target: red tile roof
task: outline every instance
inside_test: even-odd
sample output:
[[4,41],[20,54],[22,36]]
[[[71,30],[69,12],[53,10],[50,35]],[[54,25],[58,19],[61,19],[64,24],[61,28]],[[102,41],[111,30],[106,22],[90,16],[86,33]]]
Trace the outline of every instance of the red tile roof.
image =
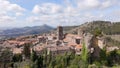
[[82,45],[76,45],[75,48],[78,49],[82,49]]

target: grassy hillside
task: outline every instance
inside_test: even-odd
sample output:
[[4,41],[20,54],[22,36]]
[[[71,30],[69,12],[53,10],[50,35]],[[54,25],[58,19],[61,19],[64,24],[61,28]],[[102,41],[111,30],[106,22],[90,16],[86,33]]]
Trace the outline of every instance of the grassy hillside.
[[120,42],[120,35],[107,35],[107,36],[112,38],[112,39]]

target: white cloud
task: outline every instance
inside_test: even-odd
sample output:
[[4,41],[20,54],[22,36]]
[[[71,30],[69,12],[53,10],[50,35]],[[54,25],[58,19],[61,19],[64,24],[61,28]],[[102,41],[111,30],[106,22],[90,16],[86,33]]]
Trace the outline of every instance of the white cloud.
[[39,22],[40,21],[39,17],[33,16],[29,17],[27,19],[28,22]]
[[11,3],[9,0],[0,0],[0,23],[4,23],[9,22],[9,23],[17,20],[17,16],[20,16],[24,14],[22,13],[26,10],[20,6],[16,4]]
[[108,8],[112,6],[118,5],[119,4],[119,0],[77,0],[76,2],[79,9],[82,10],[90,10],[94,9],[96,10],[99,9],[103,9],[101,10]]
[[7,8],[8,11],[21,12],[25,11],[25,9],[16,4],[9,4],[9,6]]
[[[48,24],[54,24],[54,26],[55,26],[61,23],[62,22],[63,23],[64,22],[63,26],[64,25],[65,25],[67,21],[68,23],[70,18],[71,19],[74,17],[79,15],[77,12],[77,11],[74,7],[70,6],[65,7],[63,6],[52,3],[45,3],[41,5],[38,5],[34,6],[34,7],[32,11],[34,14],[37,14],[37,16],[35,15],[36,16],[33,15],[27,18],[28,23],[29,22],[33,22],[34,24],[34,22]],[[75,20],[74,18],[73,22]],[[72,20],[71,21],[72,23]]]
[[79,10],[87,10],[85,9],[89,10],[87,9],[93,9],[99,7],[100,3],[100,1],[98,0],[77,0],[76,3]]
[[62,7],[56,4],[50,3],[44,3],[46,4],[39,5],[35,5],[35,6],[32,11],[33,13],[38,14],[52,14],[62,12],[61,8]]
[[26,10],[20,6],[19,5],[10,3],[8,0],[0,0],[0,11],[7,11],[18,12],[22,12]]
[[17,11],[16,16],[23,16],[24,14],[20,12],[18,12]]
[[0,24],[2,22],[6,23],[5,22],[9,21],[13,21],[15,19],[7,15],[7,13],[2,11],[1,13],[0,11]]
[[101,8],[107,8],[111,6],[112,6],[112,2],[109,0],[106,1],[101,4],[102,5]]
[[39,5],[35,5],[32,11],[33,13],[38,14],[40,13],[40,9]]
[[6,23],[9,22],[7,23],[12,22],[15,20],[15,17],[11,17],[7,15],[0,15],[0,22]]
[[38,23],[57,25],[73,25],[83,23],[88,21],[99,20],[109,20],[111,21],[110,17],[109,19],[107,15],[109,15],[106,10],[107,10],[107,7],[110,11],[113,10],[108,8],[110,8],[117,5],[119,1],[120,0],[113,0],[115,1],[111,0],[76,0],[76,6],[70,1],[72,0],[65,0],[65,4],[66,6],[56,4],[52,3],[46,3],[39,5],[34,6],[33,10],[31,11],[36,15],[32,15],[29,17],[27,19],[28,22],[33,22],[33,23],[37,22]]

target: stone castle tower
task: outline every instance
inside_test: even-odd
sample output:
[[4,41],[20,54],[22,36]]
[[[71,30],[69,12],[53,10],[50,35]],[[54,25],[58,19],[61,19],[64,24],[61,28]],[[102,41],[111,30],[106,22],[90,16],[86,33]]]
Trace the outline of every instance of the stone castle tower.
[[63,40],[64,37],[63,32],[63,27],[62,26],[58,26],[57,29],[57,36],[58,40]]

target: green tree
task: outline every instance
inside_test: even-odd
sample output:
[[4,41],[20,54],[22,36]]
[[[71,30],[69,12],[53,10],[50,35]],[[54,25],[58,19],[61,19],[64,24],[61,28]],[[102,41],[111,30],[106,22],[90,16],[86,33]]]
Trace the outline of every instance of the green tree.
[[13,53],[8,49],[4,49],[6,50],[1,51],[0,58],[0,62],[3,63],[3,68],[7,68],[7,66],[6,65],[12,61]]
[[83,45],[81,57],[84,62],[87,62],[88,58],[88,53],[87,49],[85,45],[85,43],[83,43]]
[[24,45],[23,53],[26,59],[27,57],[29,60],[30,57],[30,53],[31,55],[30,50],[30,46],[33,44],[27,43]]
[[54,58],[50,63],[48,68],[54,68],[56,64],[56,60]]
[[120,56],[117,52],[117,50],[116,50],[109,52],[109,54],[107,56],[107,64],[108,66],[112,66],[116,64],[119,64],[120,57],[119,59]]
[[43,68],[43,56],[40,55],[33,63],[31,67],[32,68]]
[[77,65],[70,65],[69,68],[81,68]]
[[32,62],[36,62],[34,61],[37,60],[38,57],[35,51],[33,50],[32,49],[31,58]]
[[81,57],[82,60],[81,65],[82,67],[87,68],[88,66],[88,51],[85,45],[85,43],[83,43],[83,45]]
[[99,62],[103,65],[105,65],[107,63],[106,58],[107,60],[106,49],[104,47],[100,52],[100,58]]
[[14,54],[13,58],[12,59],[13,62],[17,62],[22,61],[22,55],[20,54]]
[[44,49],[43,58],[43,64],[45,68],[47,65],[47,49]]
[[94,36],[101,36],[102,35],[102,31],[98,28],[95,28],[93,31]]

